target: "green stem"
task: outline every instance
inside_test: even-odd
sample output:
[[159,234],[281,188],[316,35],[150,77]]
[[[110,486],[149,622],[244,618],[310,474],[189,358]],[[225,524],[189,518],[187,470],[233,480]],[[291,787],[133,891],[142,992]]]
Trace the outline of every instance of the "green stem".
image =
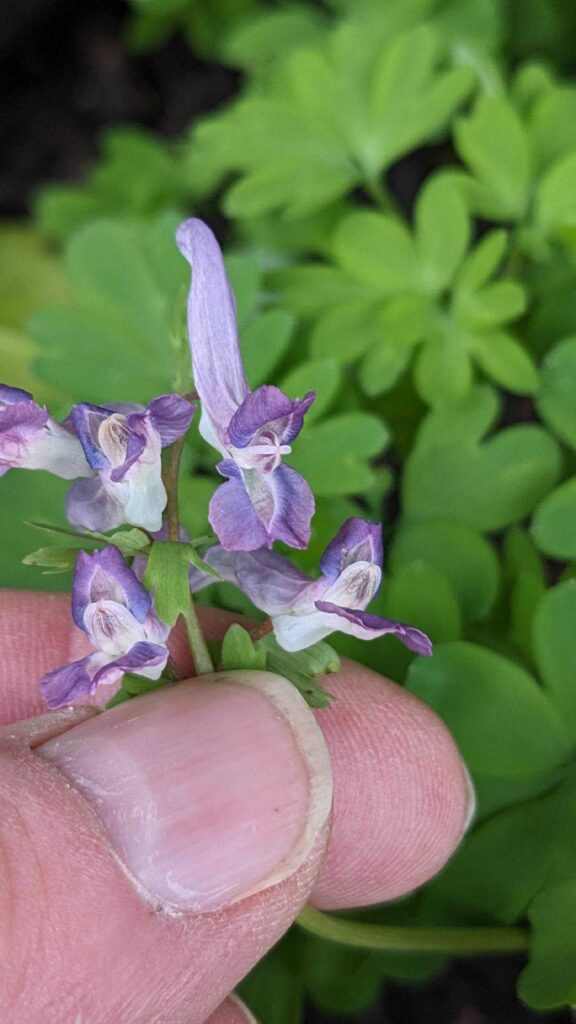
[[[178,497],[178,482],[185,437],[183,436],[169,447],[167,460],[163,472],[163,479],[167,495],[167,502],[165,515],[169,542],[179,543],[180,539],[179,510]],[[198,675],[207,674],[214,671],[214,667],[198,618],[192,595],[191,593],[189,606],[183,617],[185,622],[187,634],[196,669]]]
[[183,617],[186,625],[187,634],[194,660],[197,675],[212,673],[214,670],[212,659],[201,629],[192,595],[190,595],[190,605]]
[[298,925],[308,932],[327,940],[353,947],[392,952],[424,952],[454,955],[466,955],[509,952],[508,953],[524,952],[528,947],[528,933],[526,929],[510,927],[438,927],[384,926],[358,922],[325,914],[307,905],[297,918]]
[[162,473],[163,480],[167,495],[167,502],[165,514],[168,536],[169,541],[176,542],[180,541],[179,529],[178,481],[185,437],[183,436],[168,447],[167,460]]

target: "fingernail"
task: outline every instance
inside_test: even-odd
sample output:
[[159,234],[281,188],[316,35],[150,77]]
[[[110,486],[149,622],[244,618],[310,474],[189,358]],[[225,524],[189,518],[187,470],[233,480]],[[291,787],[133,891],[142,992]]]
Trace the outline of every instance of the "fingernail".
[[169,909],[204,912],[217,910],[289,877],[305,861],[329,815],[331,803],[331,774],[328,754],[321,731],[302,698],[291,684],[269,672],[220,673],[143,696],[115,707],[36,748],[36,753],[55,764],[94,807],[123,866],[142,894]]

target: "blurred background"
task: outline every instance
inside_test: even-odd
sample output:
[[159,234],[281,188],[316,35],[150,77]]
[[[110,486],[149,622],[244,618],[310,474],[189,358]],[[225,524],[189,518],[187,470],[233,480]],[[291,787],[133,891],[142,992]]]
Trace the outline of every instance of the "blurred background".
[[[575,573],[576,342],[576,2],[567,0],[3,0],[0,40],[0,366],[2,380],[28,389],[62,415],[74,401],[146,400],[183,383],[188,371],[183,315],[186,272],[171,243],[178,218],[193,213],[208,220],[224,244],[238,300],[245,359],[252,385],[271,379],[293,393],[316,386],[320,396],[294,459],[319,498],[313,543],[300,562],[309,571],[342,519],[358,512],[385,521],[391,567],[380,611],[419,624],[446,650],[442,700],[403,650],[338,641],[339,649],[411,686],[444,716],[463,749],[480,793],[479,825],[462,858],[426,891],[391,907],[364,912],[364,918],[385,923],[523,923],[548,868],[547,850],[530,853],[533,830],[529,815],[503,841],[482,838],[482,825],[548,792],[560,769],[530,744],[528,719],[516,722],[520,698],[505,698],[506,664],[540,671],[530,632],[538,602]],[[552,947],[548,921],[520,1000],[515,987],[526,958],[380,954],[344,949],[292,932],[246,982],[242,993],[263,1024],[316,1024],[344,1019],[364,1024],[563,1024],[573,1018],[561,1005],[576,999],[567,965],[550,972],[540,953]],[[2,481],[1,585],[67,590],[67,574],[43,575],[21,559],[51,536],[39,537],[21,516],[61,525],[65,482],[38,473],[11,473]],[[500,662],[503,694],[463,714],[449,696],[452,651],[460,640]],[[206,504],[215,486],[211,453],[194,439],[188,446],[183,498],[185,524],[194,536],[204,532]],[[522,778],[468,741],[468,721],[486,737],[510,717],[511,759],[526,757]],[[223,606],[250,612],[246,603],[222,585],[216,597]],[[484,462],[482,436],[495,428],[499,443]],[[465,267],[479,290],[469,299],[457,271]],[[478,686],[499,673],[478,658]],[[426,267],[413,272],[413,244]],[[497,253],[477,255],[486,237]],[[413,374],[410,360],[428,344]]]

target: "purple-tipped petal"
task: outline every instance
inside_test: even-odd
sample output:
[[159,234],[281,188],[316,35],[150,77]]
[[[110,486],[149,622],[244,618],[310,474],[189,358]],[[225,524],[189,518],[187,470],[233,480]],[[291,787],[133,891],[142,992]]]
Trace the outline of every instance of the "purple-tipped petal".
[[48,708],[53,709],[68,705],[88,695],[92,689],[92,676],[90,669],[94,659],[92,655],[47,673],[42,677],[40,685],[43,698]]
[[123,506],[106,491],[99,477],[76,481],[69,490],[66,499],[66,516],[71,524],[80,528],[101,532],[106,532],[121,525],[126,521]]
[[362,610],[343,608],[333,603],[319,600],[315,602],[315,606],[321,612],[336,616],[350,625],[346,626],[342,625],[334,625],[334,629],[339,629],[361,639],[371,640],[384,635],[390,634],[394,635],[408,648],[418,654],[432,656],[432,643],[426,634],[414,627],[393,620],[370,614]]
[[381,568],[383,563],[382,529],[380,524],[371,523],[360,518],[352,517],[345,522],[323,553],[320,564],[321,571],[324,577],[331,582],[336,580],[346,566],[358,561],[370,562]]
[[93,680],[94,687],[101,683],[115,683],[121,673],[130,672],[153,679],[158,678],[166,664],[169,652],[165,646],[144,641],[139,641],[127,653],[101,667],[96,673]]
[[295,470],[285,465],[281,465],[264,479],[269,483],[274,499],[274,511],[269,530],[271,541],[279,540],[294,548],[305,549],[309,544],[311,532],[311,522],[315,509],[314,497],[306,480]]
[[230,421],[228,432],[230,443],[237,448],[245,448],[261,430],[265,430],[275,435],[281,444],[288,444],[295,438],[302,428],[304,414],[315,399],[315,392],[310,392],[302,399],[291,399],[276,386],[263,385],[248,395]]
[[8,468],[20,466],[24,466],[30,451],[30,445],[41,436],[49,419],[47,411],[32,400],[23,400],[0,406],[0,463]]
[[143,623],[151,608],[151,597],[134,573],[126,564],[119,550],[113,544],[91,554],[81,551],[76,562],[72,592],[72,612],[75,623],[85,631],[84,614],[88,605],[103,600],[115,601],[129,609],[132,614],[139,622]]
[[282,555],[264,548],[253,552],[247,551],[227,551],[220,545],[216,545],[205,554],[205,560],[224,579],[237,585],[252,601],[257,607],[271,615],[290,612],[314,582]]
[[247,395],[248,389],[241,357],[237,333],[235,301],[229,284],[220,248],[212,231],[200,220],[194,218],[181,223],[176,238],[178,246],[192,267],[192,281],[188,304],[188,322],[195,386],[202,403],[201,434],[212,445],[216,439],[221,449],[230,420]]
[[9,386],[4,384],[0,384],[0,404],[5,404],[9,405],[23,401],[33,401],[33,395],[25,390],[15,387]]
[[238,550],[251,551],[270,544],[269,534],[256,513],[241,478],[233,477],[218,488],[210,501],[208,517],[210,524],[225,550],[232,551]]
[[151,423],[160,436],[163,447],[171,444],[180,438],[188,430],[195,411],[195,406],[180,394],[168,394],[157,397],[150,402],[147,408]]
[[[271,473],[266,475],[253,470],[240,477],[236,465],[230,480],[216,491],[211,500],[209,511],[209,521],[225,550],[253,551],[261,547],[271,547],[275,540],[280,540],[292,547],[306,548],[310,538],[310,523],[315,507],[313,495],[307,483],[295,470],[283,465]],[[222,463],[218,465],[221,472],[227,463]]]
[[90,467],[94,470],[100,470],[106,468],[109,464],[98,438],[99,429],[102,423],[111,416],[111,410],[87,403],[76,404],[72,410],[66,422],[71,426],[79,439]]

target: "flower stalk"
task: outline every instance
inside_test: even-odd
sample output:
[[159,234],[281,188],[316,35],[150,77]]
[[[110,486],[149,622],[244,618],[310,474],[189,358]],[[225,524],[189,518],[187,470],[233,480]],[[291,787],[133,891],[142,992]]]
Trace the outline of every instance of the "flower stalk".
[[375,951],[429,953],[452,955],[470,955],[525,952],[529,944],[529,933],[527,929],[516,927],[422,927],[376,925],[328,915],[309,905],[304,908],[296,920],[301,928],[317,937],[351,947]]
[[[166,462],[162,475],[167,497],[165,516],[166,527],[169,541],[179,542],[180,536],[178,489],[179,477],[185,434],[174,442],[169,448]],[[189,607],[183,615],[189,643],[194,660],[197,675],[207,674],[214,671],[214,666],[198,618],[192,594],[190,592]]]

